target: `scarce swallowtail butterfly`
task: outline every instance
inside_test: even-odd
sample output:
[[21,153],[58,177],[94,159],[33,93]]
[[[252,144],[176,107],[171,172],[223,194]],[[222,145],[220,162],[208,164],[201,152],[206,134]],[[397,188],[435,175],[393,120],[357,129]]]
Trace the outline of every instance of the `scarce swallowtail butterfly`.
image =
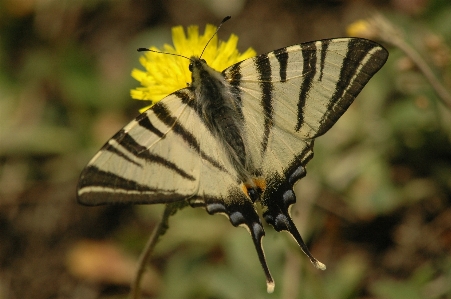
[[264,220],[278,231],[288,231],[317,268],[326,268],[311,255],[289,214],[289,208],[297,200],[292,186],[306,174],[306,165],[313,156],[314,139],[328,131],[346,110],[369,80],[385,64],[389,53],[377,43],[362,38],[339,38],[314,41],[286,47],[239,62],[220,72],[213,69],[200,57],[191,57],[189,68],[192,74],[192,84],[169,95],[136,118],[111,138],[94,157],[82,172],[78,187],[78,201],[85,205],[120,203],[153,204],[186,201],[193,207],[204,207],[209,214],[226,214],[233,226],[245,226],[250,233],[266,277],[268,292],[274,290],[274,282],[267,266],[261,242],[265,231],[253,204],[260,201]]

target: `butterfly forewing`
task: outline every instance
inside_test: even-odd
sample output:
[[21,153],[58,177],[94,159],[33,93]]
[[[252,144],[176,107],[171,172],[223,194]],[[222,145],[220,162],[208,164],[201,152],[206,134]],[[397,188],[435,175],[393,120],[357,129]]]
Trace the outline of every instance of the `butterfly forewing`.
[[[287,161],[310,146],[310,140],[326,132],[346,110],[364,86],[386,61],[388,53],[376,43],[364,39],[345,38],[311,42],[284,48],[246,60],[227,69],[223,73],[232,85],[240,91],[242,109],[246,123],[248,147],[252,149],[253,159],[268,164],[265,168],[269,170],[275,170],[274,160],[280,160],[281,166],[288,167]],[[270,159],[272,155],[275,159]]]
[[182,90],[175,94],[170,95],[166,99],[140,115],[110,139],[90,162],[81,175],[78,188],[78,199],[82,204],[93,205],[118,202],[147,203],[162,203],[186,199],[197,193],[198,188],[201,163],[199,153],[199,146],[195,147],[196,123],[192,118],[193,112],[184,100],[192,100],[189,90]]
[[230,189],[240,190],[236,174],[218,144],[192,106],[192,92],[188,89],[183,89],[167,97],[150,109],[140,115],[110,139],[90,162],[81,175],[78,188],[78,202],[88,205],[123,202],[128,203],[164,203],[181,200],[191,199],[192,203],[198,205],[205,205],[205,201],[210,202],[225,202],[229,200]]

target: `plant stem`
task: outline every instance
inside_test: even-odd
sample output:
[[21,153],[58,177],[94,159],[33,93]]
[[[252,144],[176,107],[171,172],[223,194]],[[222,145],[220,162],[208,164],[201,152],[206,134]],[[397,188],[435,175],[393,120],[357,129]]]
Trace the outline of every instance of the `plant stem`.
[[175,214],[178,210],[186,206],[188,204],[184,202],[178,203],[172,203],[166,204],[163,213],[162,218],[158,224],[154,229],[150,237],[147,242],[143,251],[140,256],[138,264],[138,268],[136,272],[135,277],[131,285],[130,298],[135,299],[140,299],[141,293],[141,280],[147,266],[150,262],[151,255],[160,237],[160,236],[164,235],[169,226],[168,227],[169,217]]
[[393,24],[380,15],[375,15],[370,21],[373,25],[379,29],[379,37],[384,41],[398,48],[406,54],[415,64],[429,82],[442,102],[451,110],[451,94],[437,78],[432,70],[426,62],[413,47],[408,44],[403,37],[400,30]]

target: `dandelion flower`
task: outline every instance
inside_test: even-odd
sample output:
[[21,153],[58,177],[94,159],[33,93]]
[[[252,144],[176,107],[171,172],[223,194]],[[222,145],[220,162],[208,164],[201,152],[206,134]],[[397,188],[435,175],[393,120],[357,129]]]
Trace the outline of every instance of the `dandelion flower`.
[[349,25],[348,26],[346,30],[348,36],[352,36],[355,37],[355,36],[367,38],[375,38],[376,34],[374,26],[367,20],[363,20],[361,19],[354,22]]
[[[181,57],[152,52],[145,52],[139,61],[146,70],[133,69],[131,74],[133,78],[140,82],[142,86],[131,90],[131,96],[133,99],[150,101],[152,104],[140,110],[145,110],[171,93],[185,87],[191,83],[191,72],[188,70],[189,60]],[[205,50],[202,56],[206,61],[209,66],[218,71],[222,71],[233,64],[256,55],[256,52],[251,48],[247,49],[244,53],[239,53],[236,47],[238,42],[238,37],[233,33],[227,41],[220,41],[215,33],[218,27],[208,24],[205,29],[204,34],[200,36],[198,26],[188,26],[186,35],[182,26],[172,27],[172,34],[173,46],[165,44],[162,50],[151,46],[151,50],[169,53],[179,54],[187,57],[198,56],[201,54],[209,39],[212,38]]]

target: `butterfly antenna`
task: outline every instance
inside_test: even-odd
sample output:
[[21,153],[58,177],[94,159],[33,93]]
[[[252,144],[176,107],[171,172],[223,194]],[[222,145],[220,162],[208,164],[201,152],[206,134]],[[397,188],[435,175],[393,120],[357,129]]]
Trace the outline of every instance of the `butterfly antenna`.
[[163,52],[154,50],[147,48],[138,48],[137,50],[138,52],[142,52],[147,51],[156,53],[163,54],[171,55],[181,57],[187,59],[191,61],[191,59],[187,57],[180,54],[174,53]]
[[221,22],[218,26],[216,32],[214,33],[206,44],[200,56],[198,57],[201,58],[206,48],[210,42],[217,33],[222,25],[232,17],[230,16],[226,16]]

